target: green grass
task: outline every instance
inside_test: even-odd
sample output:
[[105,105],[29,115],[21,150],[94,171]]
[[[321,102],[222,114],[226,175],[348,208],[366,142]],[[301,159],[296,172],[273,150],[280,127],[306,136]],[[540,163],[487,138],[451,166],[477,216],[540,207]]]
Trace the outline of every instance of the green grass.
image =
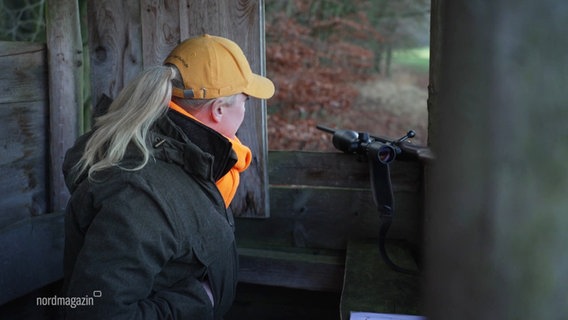
[[395,50],[393,53],[393,63],[399,65],[411,67],[423,71],[427,71],[429,67],[429,55],[430,51],[429,47],[422,47],[420,48],[407,49]]

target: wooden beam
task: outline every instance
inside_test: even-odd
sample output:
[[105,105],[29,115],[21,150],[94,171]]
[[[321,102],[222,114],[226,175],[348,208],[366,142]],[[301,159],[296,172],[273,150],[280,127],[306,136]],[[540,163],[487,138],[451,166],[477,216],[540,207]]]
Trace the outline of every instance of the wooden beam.
[[180,9],[187,7],[183,5],[184,1],[174,0],[163,0],[159,1],[151,0],[141,0],[141,19],[143,55],[143,66],[145,68],[162,64],[164,59],[169,53],[179,42],[182,38],[180,29],[181,19],[185,19],[181,14]]
[[568,39],[565,26],[568,19],[568,2],[553,0],[498,0],[490,1],[448,0],[443,3],[443,69],[440,77],[438,131],[430,144],[437,157],[428,180],[427,228],[425,234],[428,287],[426,291],[428,319],[564,319],[568,313],[566,277],[568,234],[565,227],[568,223],[568,171],[565,164],[568,158],[567,127]]
[[240,264],[239,281],[247,283],[319,291],[339,292],[341,290],[344,267],[344,257],[343,253],[339,252],[335,254],[320,254],[303,250],[295,250],[279,251],[276,249],[258,249],[239,247]]
[[50,164],[49,176],[51,201],[49,211],[58,211],[65,208],[69,196],[62,173],[62,164],[66,150],[73,144],[79,133],[79,121],[78,117],[79,111],[82,106],[82,82],[83,48],[79,20],[79,10],[77,1],[56,0],[47,0],[46,9],[46,22],[49,76],[49,96],[50,124],[49,128]]
[[[349,188],[370,189],[369,165],[367,160],[357,155],[353,155],[337,152],[315,152],[293,151],[269,151],[269,181],[271,185],[276,187],[284,185],[299,186],[319,186]],[[418,161],[394,161],[390,165],[394,191],[407,192],[419,192],[422,185],[422,174],[423,164]]]

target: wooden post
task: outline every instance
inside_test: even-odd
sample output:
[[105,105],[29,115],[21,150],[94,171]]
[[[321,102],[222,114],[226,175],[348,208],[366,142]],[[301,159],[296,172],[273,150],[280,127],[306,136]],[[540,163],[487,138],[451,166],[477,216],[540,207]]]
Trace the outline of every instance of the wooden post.
[[438,107],[438,97],[440,78],[442,67],[442,47],[443,31],[442,27],[443,19],[443,6],[444,0],[431,0],[430,29],[430,46],[429,69],[428,101],[428,137],[430,142],[438,134],[437,128],[439,113],[440,111]]
[[442,58],[439,94],[437,133],[432,137],[431,146],[437,157],[428,180],[429,202],[427,206],[428,226],[425,233],[426,241],[428,319],[562,319],[568,314],[568,287],[566,283],[568,224],[568,172],[567,168],[568,150],[567,100],[568,68],[568,37],[564,34],[568,18],[568,2],[551,0],[502,0],[486,1],[452,0],[444,1]]
[[73,144],[78,135],[79,127],[78,115],[82,104],[82,43],[79,22],[79,11],[77,1],[65,0],[47,0],[46,21],[49,76],[49,98],[50,122],[49,126],[50,162],[49,168],[50,194],[50,211],[61,211],[65,206],[69,196],[64,181],[61,168],[66,150]]

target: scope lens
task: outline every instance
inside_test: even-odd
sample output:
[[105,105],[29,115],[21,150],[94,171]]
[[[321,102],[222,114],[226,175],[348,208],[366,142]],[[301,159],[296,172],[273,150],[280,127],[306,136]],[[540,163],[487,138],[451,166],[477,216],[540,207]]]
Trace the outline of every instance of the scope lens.
[[377,154],[378,158],[380,162],[386,164],[391,162],[395,159],[396,155],[395,151],[392,147],[388,146],[382,146],[379,150]]

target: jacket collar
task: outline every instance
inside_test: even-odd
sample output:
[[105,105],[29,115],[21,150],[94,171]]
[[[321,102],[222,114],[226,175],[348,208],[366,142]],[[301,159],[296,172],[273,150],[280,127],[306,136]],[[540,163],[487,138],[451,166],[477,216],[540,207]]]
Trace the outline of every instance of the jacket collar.
[[205,179],[210,179],[216,181],[226,174],[234,165],[237,161],[237,157],[232,148],[232,144],[227,138],[201,123],[185,116],[174,110],[169,109],[166,117],[159,119],[156,125],[157,130],[151,138],[152,144],[155,150],[155,156],[163,158],[168,161],[174,162],[182,166],[188,172],[199,176]]

